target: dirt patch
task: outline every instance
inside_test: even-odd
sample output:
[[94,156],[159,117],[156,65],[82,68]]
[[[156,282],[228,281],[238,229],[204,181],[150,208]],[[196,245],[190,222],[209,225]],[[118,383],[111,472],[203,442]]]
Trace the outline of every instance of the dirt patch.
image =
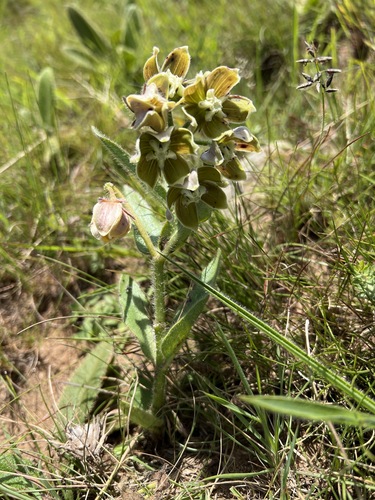
[[80,342],[79,349],[69,337],[70,331],[68,327],[63,329],[51,328],[51,334],[46,336],[41,342],[39,346],[31,350],[19,349],[16,357],[14,352],[8,356],[8,361],[12,361],[13,370],[7,375],[7,371],[3,369],[3,376],[0,388],[2,399],[5,403],[1,409],[1,427],[0,431],[3,435],[1,440],[6,448],[10,447],[6,436],[12,435],[11,441],[21,442],[27,447],[33,445],[28,436],[33,429],[40,429],[44,431],[51,431],[54,425],[54,420],[57,410],[57,402],[65,384],[69,379],[81,356],[82,342]]

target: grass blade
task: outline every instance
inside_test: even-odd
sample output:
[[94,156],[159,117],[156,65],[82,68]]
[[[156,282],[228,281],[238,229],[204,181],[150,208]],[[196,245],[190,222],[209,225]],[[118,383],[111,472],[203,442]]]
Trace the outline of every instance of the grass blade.
[[242,400],[251,405],[259,407],[266,410],[307,420],[330,422],[349,425],[360,426],[365,426],[375,428],[375,416],[365,413],[333,405],[313,401],[309,401],[301,399],[294,399],[289,397],[277,396],[241,396]]

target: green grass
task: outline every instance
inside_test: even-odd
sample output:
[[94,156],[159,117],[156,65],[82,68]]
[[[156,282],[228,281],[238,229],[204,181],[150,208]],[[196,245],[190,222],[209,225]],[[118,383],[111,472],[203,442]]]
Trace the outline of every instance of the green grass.
[[[4,498],[120,498],[123,491],[138,492],[144,499],[160,494],[173,499],[246,498],[367,499],[375,494],[373,425],[344,417],[296,418],[288,415],[288,405],[274,410],[241,400],[240,395],[287,396],[370,414],[375,395],[373,310],[375,305],[374,164],[374,14],[371,2],[245,2],[240,0],[212,2],[137,1],[135,11],[122,0],[104,3],[92,0],[79,1],[79,10],[98,27],[109,44],[102,55],[81,42],[69,20],[67,9],[58,1],[25,0],[1,3],[1,109],[0,222],[1,392],[5,401],[1,404],[0,491]],[[220,247],[223,261],[217,287],[234,305],[211,296],[207,309],[170,369],[167,420],[163,441],[155,442],[123,418],[145,380],[139,379],[133,367],[143,365],[136,342],[124,336],[115,287],[124,268],[149,288],[149,268],[130,237],[104,247],[91,237],[88,227],[92,209],[107,180],[122,186],[124,176],[90,130],[93,125],[132,153],[136,135],[127,130],[131,117],[120,98],[139,91],[142,84],[142,66],[156,44],[164,58],[174,47],[188,45],[192,58],[191,74],[223,64],[240,68],[243,78],[235,92],[252,98],[257,109],[248,126],[259,138],[263,151],[249,167],[248,180],[233,191],[230,211],[216,214],[175,256],[176,263],[198,276]],[[46,407],[42,418],[24,397],[39,390],[31,370],[48,373],[42,362],[32,362],[29,354],[40,350],[54,333],[82,354],[99,352],[105,340],[114,354],[104,379],[91,377],[85,395],[96,414],[107,417],[108,438],[90,458],[61,448],[67,431],[44,389],[39,389]],[[334,80],[339,92],[322,96],[312,88],[301,92],[294,88],[304,80],[294,59],[305,57],[304,39],[320,41],[320,54],[332,56],[342,71]],[[190,279],[171,263],[168,282],[170,315],[183,298]],[[345,387],[315,371],[307,357],[312,356],[367,396],[365,404]],[[258,319],[303,350],[307,359],[301,359],[263,328]],[[236,304],[245,306],[255,320],[241,313]]]

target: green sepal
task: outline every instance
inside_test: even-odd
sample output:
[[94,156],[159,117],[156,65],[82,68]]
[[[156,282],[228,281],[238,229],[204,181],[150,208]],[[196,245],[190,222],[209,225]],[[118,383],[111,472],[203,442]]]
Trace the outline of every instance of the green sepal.
[[[183,307],[177,312],[173,324],[164,337],[161,344],[161,350],[164,357],[167,362],[173,358],[178,350],[189,334],[198,317],[203,311],[209,295],[205,289],[200,284],[195,284],[188,295]],[[221,253],[219,250],[216,256],[203,271],[201,275],[201,280],[210,286],[214,286],[219,270]]]
[[123,274],[120,280],[119,287],[120,303],[122,318],[124,322],[138,340],[142,351],[146,358],[154,363],[156,359],[156,343],[153,328],[148,313],[148,302],[138,283],[133,280],[130,276]]
[[59,414],[63,419],[64,424],[74,420],[75,423],[82,423],[86,420],[90,413],[98,396],[99,390],[102,386],[103,378],[113,357],[113,346],[109,343],[104,341],[97,344],[91,351],[87,353],[74,372],[68,383],[65,387],[58,403],[59,410]]

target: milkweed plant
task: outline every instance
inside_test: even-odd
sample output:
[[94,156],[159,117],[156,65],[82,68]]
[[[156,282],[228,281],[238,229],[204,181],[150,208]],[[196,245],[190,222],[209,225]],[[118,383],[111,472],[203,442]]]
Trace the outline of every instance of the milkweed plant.
[[[140,394],[133,400],[130,419],[155,432],[162,426],[166,393],[166,377],[170,365],[204,307],[208,296],[203,286],[193,286],[171,320],[167,320],[166,307],[165,265],[173,253],[198,231],[201,223],[208,220],[214,210],[227,208],[227,196],[223,189],[231,181],[237,182],[246,179],[245,158],[248,153],[261,151],[258,140],[244,124],[255,110],[251,99],[231,92],[240,80],[239,69],[220,66],[210,71],[200,72],[192,79],[187,78],[191,60],[187,46],[174,49],[160,66],[158,60],[159,50],[156,46],[143,68],[144,84],[140,93],[128,95],[123,101],[134,117],[130,127],[138,132],[134,156],[129,157],[123,148],[94,128],[96,134],[124,172],[126,186],[121,191],[110,182],[103,186],[107,196],[99,199],[94,207],[90,228],[93,236],[105,243],[111,242],[128,234],[133,225],[137,248],[149,258],[152,289],[151,303],[139,284],[125,272],[120,279],[120,302],[123,320],[138,340],[145,359],[153,366],[151,378],[139,385]],[[213,285],[219,272],[219,253],[203,271],[200,278],[205,283]]]

